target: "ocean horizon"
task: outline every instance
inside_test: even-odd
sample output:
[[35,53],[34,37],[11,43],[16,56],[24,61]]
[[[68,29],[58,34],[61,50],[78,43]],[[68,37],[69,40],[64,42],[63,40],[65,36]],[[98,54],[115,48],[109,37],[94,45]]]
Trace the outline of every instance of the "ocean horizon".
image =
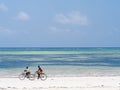
[[120,75],[119,71],[120,67],[120,47],[0,47],[0,69],[1,71],[0,76],[17,76],[24,70],[26,66],[29,66],[33,74],[37,69],[38,64],[39,65],[43,68],[45,73],[49,76],[79,76],[92,75],[90,76],[99,75]]

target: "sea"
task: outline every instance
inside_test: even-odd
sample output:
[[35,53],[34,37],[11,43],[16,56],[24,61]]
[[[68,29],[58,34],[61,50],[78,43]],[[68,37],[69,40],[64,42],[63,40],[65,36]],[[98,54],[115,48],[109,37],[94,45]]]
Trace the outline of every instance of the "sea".
[[73,76],[77,77],[82,76],[119,76],[120,74],[120,47],[1,47],[0,50],[0,77],[16,77],[23,72],[26,67],[27,66],[28,66],[32,74],[33,73],[38,70],[38,65],[39,65],[43,68],[44,72],[45,73],[46,73],[48,77],[61,76]]

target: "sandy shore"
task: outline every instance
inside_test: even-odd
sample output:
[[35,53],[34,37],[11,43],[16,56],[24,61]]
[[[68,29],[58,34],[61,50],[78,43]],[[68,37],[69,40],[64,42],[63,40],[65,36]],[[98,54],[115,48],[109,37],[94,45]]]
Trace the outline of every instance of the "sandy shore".
[[31,81],[27,79],[23,80],[19,80],[18,78],[2,78],[1,76],[0,81],[0,90],[120,90],[120,77],[118,76],[113,77],[115,76],[111,77],[48,77],[47,80],[44,81],[38,80],[37,79],[33,81]]

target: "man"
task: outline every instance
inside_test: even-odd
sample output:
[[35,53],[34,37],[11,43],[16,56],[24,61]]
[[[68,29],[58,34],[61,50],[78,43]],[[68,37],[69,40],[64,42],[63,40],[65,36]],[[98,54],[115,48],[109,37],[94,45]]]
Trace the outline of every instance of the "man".
[[30,69],[29,71],[28,65],[24,71],[26,74],[27,77],[30,73]]

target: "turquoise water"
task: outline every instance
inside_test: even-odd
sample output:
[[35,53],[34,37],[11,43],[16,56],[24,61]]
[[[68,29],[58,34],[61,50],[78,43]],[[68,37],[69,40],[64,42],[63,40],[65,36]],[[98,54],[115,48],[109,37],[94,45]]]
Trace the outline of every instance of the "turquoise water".
[[109,48],[105,47],[104,48],[100,47],[94,47],[88,48],[90,47],[82,48],[73,48],[75,47],[67,48],[44,48],[33,48],[35,47],[28,48],[24,47],[26,48],[0,48],[0,69],[1,71],[0,76],[16,76],[23,71],[26,66],[29,66],[32,72],[35,72],[33,71],[37,70],[37,66],[40,65],[44,68],[45,73],[46,73],[50,76],[75,76],[94,75],[120,75],[119,71],[120,67],[120,48],[118,47],[113,47]]

